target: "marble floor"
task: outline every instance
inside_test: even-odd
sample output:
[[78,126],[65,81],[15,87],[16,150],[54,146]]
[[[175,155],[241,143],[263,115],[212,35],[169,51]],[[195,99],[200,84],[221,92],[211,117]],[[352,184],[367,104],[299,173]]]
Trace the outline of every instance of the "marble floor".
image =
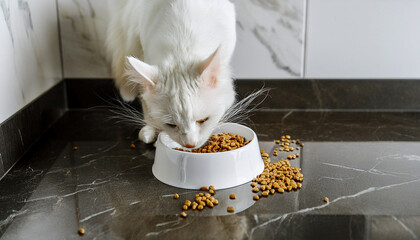
[[[277,194],[255,201],[249,184],[215,192],[220,204],[216,207],[199,212],[188,211],[189,216],[185,219],[178,217],[184,199],[191,199],[198,191],[177,189],[159,182],[151,173],[154,156],[154,146],[140,143],[136,138],[138,129],[113,122],[105,110],[69,110],[29,151],[0,182],[0,239],[79,239],[78,228],[83,227],[86,232],[83,238],[88,239],[284,239],[420,239],[420,113],[394,112],[339,112],[261,111],[256,113],[247,124],[257,132],[261,147],[270,153],[275,147],[273,140],[286,133],[305,142],[304,148],[299,149],[301,157],[291,161],[291,165],[301,167],[304,178],[302,190]],[[235,214],[227,213],[226,206],[235,206]],[[273,161],[283,159],[286,153],[280,153]],[[237,195],[236,201],[228,198],[230,192]],[[180,200],[171,199],[174,193],[180,194]],[[329,204],[323,201],[323,197],[329,197]],[[131,143],[137,144],[135,149],[130,148]]]

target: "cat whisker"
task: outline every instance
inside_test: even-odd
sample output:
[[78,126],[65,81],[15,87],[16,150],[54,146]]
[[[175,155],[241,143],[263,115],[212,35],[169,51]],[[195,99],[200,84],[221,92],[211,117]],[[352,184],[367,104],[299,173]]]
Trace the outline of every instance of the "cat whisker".
[[[250,95],[236,103],[229,108],[224,115],[221,120],[221,122],[228,122],[243,123],[247,120],[249,120],[252,115],[252,113],[256,111],[258,106],[265,101],[265,100],[268,96],[269,90],[271,89],[262,87],[261,89],[250,94]],[[265,96],[258,102],[253,105],[251,105],[256,99],[265,94]]]

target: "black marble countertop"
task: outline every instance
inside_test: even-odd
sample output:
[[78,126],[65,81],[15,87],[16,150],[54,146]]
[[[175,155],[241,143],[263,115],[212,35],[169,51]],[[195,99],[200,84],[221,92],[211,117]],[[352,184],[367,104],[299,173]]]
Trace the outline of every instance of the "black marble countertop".
[[[301,139],[306,145],[300,150],[301,157],[291,161],[291,165],[301,167],[304,178],[302,190],[273,195],[255,202],[249,183],[230,189],[215,191],[220,203],[217,207],[199,212],[188,211],[189,216],[185,219],[179,217],[184,199],[192,199],[198,191],[178,189],[164,184],[153,177],[151,169],[154,156],[154,147],[136,141],[137,131],[134,127],[117,124],[109,120],[106,111],[90,110],[73,110],[68,112],[47,132],[0,182],[0,233],[2,239],[279,239],[420,239],[420,113],[320,112],[300,112],[262,111],[253,116],[253,123],[248,125],[257,132],[261,147],[270,153],[275,148],[274,140],[285,134]],[[234,214],[226,213],[226,206],[234,206],[238,211]],[[82,237],[77,234],[78,227],[83,227],[87,233]],[[228,198],[229,193],[235,193],[238,197],[235,201]],[[180,193],[180,200],[171,199],[174,193]],[[271,160],[285,158],[285,152]],[[136,145],[135,150],[129,147],[133,141]],[[323,201],[323,197],[329,197],[329,204]]]

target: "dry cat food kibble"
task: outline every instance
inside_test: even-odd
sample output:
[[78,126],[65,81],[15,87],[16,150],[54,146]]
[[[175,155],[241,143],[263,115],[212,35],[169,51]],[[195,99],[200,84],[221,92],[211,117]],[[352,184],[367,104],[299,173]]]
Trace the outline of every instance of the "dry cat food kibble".
[[235,212],[234,211],[234,207],[233,206],[229,206],[228,208],[227,206],[227,211],[231,213]]
[[78,230],[78,234],[82,236],[85,234],[85,229],[83,228],[79,228]]
[[[258,200],[262,196],[267,198],[270,194],[272,195],[276,192],[283,193],[286,191],[296,190],[302,188],[303,176],[300,172],[300,168],[291,166],[289,161],[295,159],[300,155],[297,153],[288,155],[287,157],[289,160],[280,160],[280,161],[271,163],[271,159],[269,158],[269,154],[265,153],[264,149],[261,150],[261,155],[264,161],[264,169],[263,173],[254,178],[251,184],[252,188],[252,191],[257,193],[261,190],[261,195],[254,195],[253,199]],[[273,152],[273,156],[277,156],[279,150],[284,151],[291,152],[295,150],[292,145],[294,144],[303,146],[299,139],[291,140],[290,134],[289,135],[281,136],[281,140],[279,141],[276,140],[275,143],[280,145],[280,148],[275,148]],[[258,189],[258,183],[260,186]]]
[[329,201],[328,197],[324,197],[323,201],[324,199],[324,202],[328,203]]
[[174,199],[178,199],[179,198],[179,194],[175,193],[173,196]]
[[188,215],[184,212],[181,212],[180,215],[181,217],[186,218],[187,216]]
[[174,150],[176,150],[197,153],[204,153],[223,152],[236,149],[244,146],[248,144],[250,141],[245,141],[245,138],[237,134],[227,133],[220,133],[222,134],[217,134],[210,136],[210,137],[207,144],[200,148],[192,150],[192,151],[181,149],[183,148],[174,148]]
[[236,195],[234,194],[230,194],[229,197],[231,199],[236,199]]
[[136,145],[135,147],[135,144],[132,143],[130,146],[131,149],[135,149]]
[[[213,208],[214,206],[219,204],[218,200],[211,195],[215,193],[215,188],[214,186],[210,186],[208,187],[204,186],[200,188],[200,190],[209,192],[205,193],[202,192],[195,195],[195,199],[194,201],[186,200],[182,206],[182,210],[186,211],[186,210],[190,209],[193,210],[197,210],[201,211],[202,210],[206,207]],[[188,216],[183,212],[182,211],[181,215],[181,217],[183,213],[186,215],[184,217]]]
[[75,146],[74,145],[73,150],[78,150],[78,148],[79,147]]

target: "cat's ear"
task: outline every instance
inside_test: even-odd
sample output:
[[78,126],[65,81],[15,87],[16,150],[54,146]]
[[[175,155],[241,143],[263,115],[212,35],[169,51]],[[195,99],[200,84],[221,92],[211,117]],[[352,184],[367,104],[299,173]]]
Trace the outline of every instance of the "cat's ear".
[[218,52],[219,48],[217,48],[209,57],[202,62],[200,64],[198,69],[199,73],[200,74],[204,84],[205,84],[211,87],[215,87],[217,85],[219,73],[220,73],[220,59],[218,55]]
[[158,69],[156,66],[150,65],[134,57],[130,56],[128,57],[127,58],[128,62],[131,66],[140,76],[138,77],[134,77],[130,80],[136,83],[138,83],[142,86],[148,88],[154,88],[156,79],[158,73]]

